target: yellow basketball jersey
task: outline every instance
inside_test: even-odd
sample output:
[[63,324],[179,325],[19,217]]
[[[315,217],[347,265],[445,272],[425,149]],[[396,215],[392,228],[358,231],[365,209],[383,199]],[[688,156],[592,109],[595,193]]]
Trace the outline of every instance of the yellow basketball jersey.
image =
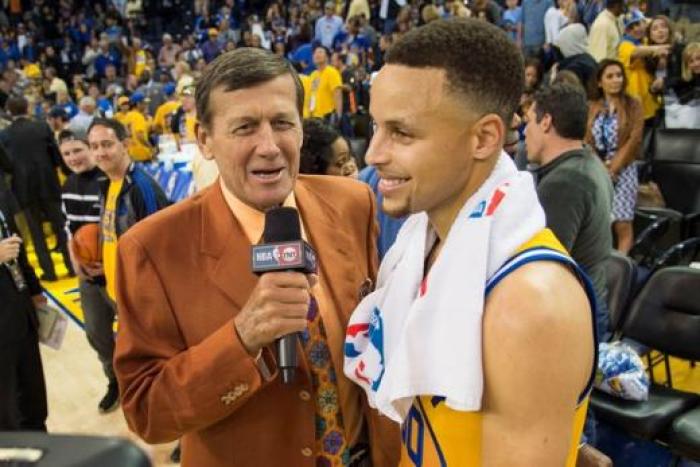
[[[469,467],[481,465],[482,416],[480,412],[466,412],[449,409],[444,402],[444,397],[426,395],[415,399],[411,409],[402,426],[402,449],[400,467]],[[487,283],[486,288],[487,295],[504,277],[521,266],[533,261],[557,261],[569,266],[585,286],[593,314],[595,310],[595,296],[591,285],[585,275],[568,255],[565,249],[549,229],[544,229],[520,248],[515,256],[499,269]],[[589,383],[580,396],[571,429],[571,442],[566,467],[574,467],[586,416],[589,395],[597,362],[591,370]]]

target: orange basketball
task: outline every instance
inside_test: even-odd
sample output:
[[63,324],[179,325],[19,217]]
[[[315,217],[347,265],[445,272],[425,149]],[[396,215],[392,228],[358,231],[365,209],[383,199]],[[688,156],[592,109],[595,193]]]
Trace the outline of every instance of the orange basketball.
[[100,228],[98,223],[89,223],[80,227],[74,234],[72,238],[71,247],[74,255],[79,263],[88,265],[97,262],[101,262],[101,249],[99,243],[99,238]]

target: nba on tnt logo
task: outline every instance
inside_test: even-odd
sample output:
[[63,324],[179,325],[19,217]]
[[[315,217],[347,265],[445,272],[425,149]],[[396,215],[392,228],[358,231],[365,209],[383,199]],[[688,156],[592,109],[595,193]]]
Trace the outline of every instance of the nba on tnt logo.
[[295,265],[299,263],[301,255],[300,245],[296,244],[290,244],[288,245],[280,245],[276,247],[273,253],[275,259],[279,265]]

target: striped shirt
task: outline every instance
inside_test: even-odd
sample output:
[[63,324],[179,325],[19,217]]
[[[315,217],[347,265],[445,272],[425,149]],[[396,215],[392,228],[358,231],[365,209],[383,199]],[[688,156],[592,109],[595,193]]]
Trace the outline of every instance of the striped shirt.
[[65,228],[70,238],[82,225],[89,223],[100,223],[100,188],[97,180],[105,175],[97,168],[93,169],[79,174],[73,174],[69,176],[62,188],[62,207],[66,220]]

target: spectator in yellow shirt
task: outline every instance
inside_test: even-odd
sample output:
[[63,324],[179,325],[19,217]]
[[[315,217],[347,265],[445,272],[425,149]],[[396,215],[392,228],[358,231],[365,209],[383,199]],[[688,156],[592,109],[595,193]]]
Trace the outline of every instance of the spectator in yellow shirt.
[[618,59],[623,64],[628,81],[627,92],[641,101],[643,109],[643,115],[647,125],[651,124],[661,104],[659,98],[651,92],[660,91],[664,83],[655,83],[654,78],[646,68],[645,57],[667,57],[670,51],[670,45],[643,45],[642,40],[645,36],[646,24],[644,15],[637,10],[633,10],[623,16],[625,31],[623,38],[618,47]]
[[146,52],[142,45],[141,39],[135,36],[132,40],[132,45],[128,50],[128,66],[130,73],[135,75],[139,79],[143,72],[147,67],[147,61],[148,57]]
[[302,84],[304,90],[303,119],[310,118],[310,111],[309,106],[310,100],[311,84],[311,80],[310,76],[301,73],[301,69],[297,69],[298,75]]
[[166,97],[167,100],[157,108],[153,120],[153,131],[157,134],[171,134],[172,132],[169,124],[168,117],[172,115],[181,105],[179,100],[175,94],[175,83],[167,83],[163,88],[163,93]]
[[309,77],[310,85],[308,108],[308,113],[310,117],[327,119],[333,122],[339,122],[343,112],[342,91],[342,79],[339,71],[334,67],[329,65],[330,53],[324,46],[317,46],[314,51],[313,55],[313,59],[316,69]]
[[173,133],[177,135],[179,144],[188,143],[192,143],[196,142],[196,138],[195,127],[197,119],[195,97],[195,87],[193,83],[182,88],[179,93],[181,105],[173,115],[171,123],[171,129]]
[[120,96],[117,100],[117,111],[114,115],[114,119],[118,121],[121,124],[126,127],[127,123],[127,116],[130,110],[130,100],[128,96]]
[[128,146],[128,153],[134,161],[150,161],[153,155],[153,148],[149,141],[149,134],[150,124],[146,109],[148,102],[143,93],[139,92],[134,92],[129,100],[132,109],[126,115],[124,125],[127,129],[130,136]]

